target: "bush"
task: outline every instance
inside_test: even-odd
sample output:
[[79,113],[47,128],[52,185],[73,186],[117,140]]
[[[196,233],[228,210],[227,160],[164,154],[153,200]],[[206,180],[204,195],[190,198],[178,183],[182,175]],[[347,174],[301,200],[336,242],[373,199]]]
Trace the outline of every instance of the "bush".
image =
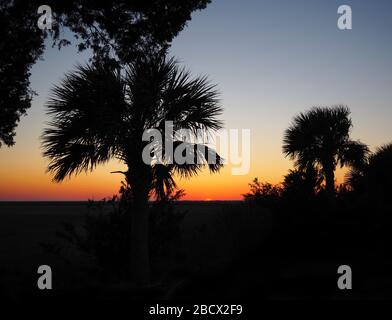
[[[95,201],[89,201],[87,214],[82,228],[72,224],[63,224],[63,228],[56,233],[58,237],[65,241],[66,245],[93,258],[95,267],[101,279],[128,279],[130,275],[130,244],[131,216],[132,208],[120,197],[116,196],[109,200]],[[150,205],[149,222],[150,220],[149,239],[152,269],[156,276],[160,276],[176,259],[181,258],[181,241],[180,226],[186,213],[176,211],[173,203],[184,195],[182,190],[169,195],[165,200],[155,202]],[[62,244],[61,250],[57,249],[57,253],[64,254],[66,248]]]
[[274,208],[278,204],[281,197],[282,192],[282,188],[278,185],[273,185],[269,183],[265,183],[259,182],[258,178],[255,178],[252,183],[249,184],[250,188],[250,192],[243,195],[245,201],[252,203],[256,203],[257,204],[267,208]]

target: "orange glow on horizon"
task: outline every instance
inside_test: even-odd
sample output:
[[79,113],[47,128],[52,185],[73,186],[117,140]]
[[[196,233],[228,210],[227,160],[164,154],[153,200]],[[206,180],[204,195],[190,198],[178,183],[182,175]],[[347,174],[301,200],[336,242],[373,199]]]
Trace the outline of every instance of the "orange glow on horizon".
[[[122,166],[113,161],[107,165],[98,167],[94,172],[82,173],[78,176],[73,176],[60,183],[53,182],[50,175],[45,172],[44,160],[40,159],[34,166],[33,162],[23,166],[13,163],[14,170],[10,172],[6,169],[8,165],[3,157],[0,161],[0,201],[85,201],[89,199],[97,200],[110,197],[118,193],[121,184],[122,176],[117,174],[110,174],[110,171],[122,169]],[[190,179],[177,178],[176,182],[179,189],[184,189],[186,194],[183,200],[202,200],[206,201],[221,200],[242,200],[242,195],[250,190],[248,184],[256,177],[261,181],[276,184],[282,181],[287,169],[283,168],[272,168],[268,170],[254,167],[248,175],[238,176],[231,175],[230,165],[222,169],[220,173],[210,174],[206,169],[197,176]],[[339,171],[336,179],[342,181],[344,173]]]
[[[114,160],[105,165],[99,166],[92,172],[83,173],[66,179],[61,183],[56,183],[51,180],[51,175],[46,173],[47,161],[40,152],[39,139],[29,136],[22,136],[13,148],[0,148],[0,201],[85,201],[89,199],[98,200],[111,197],[117,194],[121,185],[122,175],[109,173],[116,170],[125,170],[124,165]],[[179,189],[184,189],[186,194],[183,200],[242,200],[242,195],[250,190],[248,185],[256,176],[260,181],[275,184],[282,182],[284,176],[292,166],[292,162],[284,158],[281,152],[279,144],[264,146],[263,150],[260,145],[254,144],[251,148],[250,170],[248,174],[236,176],[231,173],[232,165],[226,165],[219,173],[211,174],[207,170],[203,170],[200,174],[189,179],[176,177],[175,181]],[[344,171],[338,170],[336,176],[338,181],[343,181]],[[268,157],[264,156],[265,151],[268,146]]]

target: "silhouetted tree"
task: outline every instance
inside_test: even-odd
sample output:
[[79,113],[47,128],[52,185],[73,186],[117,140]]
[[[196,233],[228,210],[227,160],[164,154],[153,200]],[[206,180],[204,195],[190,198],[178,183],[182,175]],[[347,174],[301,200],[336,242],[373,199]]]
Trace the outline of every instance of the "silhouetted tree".
[[346,178],[346,181],[356,193],[361,194],[365,193],[372,196],[373,200],[378,198],[383,201],[390,199],[392,192],[392,143],[380,147],[373,153],[369,156],[365,164],[350,170]]
[[367,146],[360,142],[350,140],[350,132],[352,125],[349,108],[342,106],[336,106],[334,107],[316,107],[295,117],[292,124],[285,132],[283,144],[283,150],[284,154],[294,160],[297,168],[304,169],[310,165],[319,167],[325,177],[326,187],[326,192],[329,197],[333,199],[335,193],[334,180],[334,172],[337,165],[346,166],[357,166],[364,161],[368,152]]
[[250,192],[242,195],[245,201],[253,203],[269,208],[273,207],[277,204],[281,197],[282,189],[279,185],[274,185],[268,182],[264,183],[259,181],[256,177],[250,184],[249,182]]
[[32,12],[21,10],[21,1],[8,1],[0,0],[0,108],[0,147],[4,144],[11,147],[14,143],[15,129],[21,117],[31,105],[31,100],[34,93],[29,87],[30,70],[32,66],[43,52],[44,33],[37,28],[37,7]]
[[[0,140],[0,148],[3,143],[8,146],[14,145],[15,128],[21,117],[30,106],[33,92],[29,87],[30,68],[42,55],[44,48],[44,40],[49,35],[53,37],[53,44],[60,48],[71,43],[69,39],[63,38],[60,31],[64,28],[68,28],[73,32],[80,51],[90,48],[93,50],[94,60],[109,60],[113,63],[129,63],[147,47],[156,51],[166,50],[173,38],[180,32],[190,18],[193,11],[205,8],[211,0],[189,0],[185,1],[171,0],[160,1],[156,0],[129,0],[103,1],[73,0],[65,1],[49,0],[44,2],[36,0],[0,0]],[[52,9],[53,19],[52,31],[48,32],[38,29],[37,24],[39,16],[36,9],[43,4],[49,5]]]
[[[152,143],[141,140],[146,129],[158,129],[164,138],[174,142],[174,152],[181,147],[182,137],[177,136],[182,128],[190,129],[196,137],[222,127],[217,117],[222,111],[218,101],[218,93],[205,77],[191,79],[189,72],[179,68],[173,59],[167,60],[163,55],[155,55],[140,57],[121,71],[105,65],[98,64],[78,68],[76,72],[68,74],[59,86],[55,87],[48,105],[49,113],[52,117],[51,126],[44,131],[43,138],[44,155],[50,159],[48,170],[54,174],[54,181],[62,181],[65,177],[85,171],[94,169],[96,165],[106,163],[109,159],[116,158],[123,162],[129,169],[124,172],[132,200],[131,242],[133,270],[137,278],[144,283],[149,281],[148,244],[148,198],[153,192],[159,198],[164,198],[165,193],[175,188],[174,173],[187,178],[197,174],[206,164],[213,173],[222,167],[222,160],[213,150],[207,147],[202,151],[197,144],[187,142],[195,163],[178,163],[176,159],[163,157],[162,161],[158,161],[147,164],[142,159],[143,150]],[[173,136],[165,136],[165,121],[173,121]],[[217,161],[206,161],[215,157]]]

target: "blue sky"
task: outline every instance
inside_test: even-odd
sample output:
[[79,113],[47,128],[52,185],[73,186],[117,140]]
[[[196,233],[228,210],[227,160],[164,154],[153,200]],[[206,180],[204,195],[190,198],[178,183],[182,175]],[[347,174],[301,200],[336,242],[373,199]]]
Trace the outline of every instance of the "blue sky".
[[[363,134],[369,144],[378,144],[392,138],[389,122],[392,117],[391,98],[392,72],[392,43],[391,39],[392,21],[392,1],[333,1],[329,0],[273,1],[249,1],[216,0],[205,11],[199,12],[174,42],[172,52],[192,70],[210,75],[219,85],[222,91],[226,113],[226,121],[229,126],[249,126],[259,131],[264,129],[279,136],[295,113],[315,105],[347,104],[351,108],[355,125],[354,133]],[[351,5],[353,13],[353,30],[342,31],[337,28],[337,8],[343,4]]]

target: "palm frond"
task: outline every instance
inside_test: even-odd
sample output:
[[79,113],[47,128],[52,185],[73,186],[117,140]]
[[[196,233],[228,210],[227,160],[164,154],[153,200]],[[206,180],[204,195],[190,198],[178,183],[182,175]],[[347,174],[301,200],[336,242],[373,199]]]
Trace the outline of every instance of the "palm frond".
[[[180,176],[185,178],[189,178],[199,173],[204,167],[208,167],[211,173],[215,173],[220,171],[223,166],[224,161],[216,151],[203,144],[191,143],[180,141],[175,141],[174,144],[174,161],[172,164],[174,172]],[[183,161],[179,161],[178,156],[181,152]]]
[[365,164],[370,151],[369,150],[368,146],[364,144],[359,141],[348,141],[343,143],[339,149],[337,157],[342,167],[347,165],[353,167],[359,168]]
[[[127,81],[130,94],[129,95],[144,115],[148,128],[160,126],[165,121],[173,121],[176,128],[190,129],[196,132],[197,129],[208,130],[219,130],[222,126],[222,122],[217,118],[223,112],[218,98],[219,94],[215,85],[211,84],[206,77],[200,77],[192,78],[190,72],[178,66],[176,60],[159,56],[147,60],[143,59],[129,66],[127,73]],[[137,83],[134,79],[138,79]]]
[[219,93],[214,85],[210,84],[207,78],[203,77],[190,80],[190,75],[186,70],[182,70],[177,73],[177,78],[167,89],[163,98],[163,105],[166,111],[164,118],[165,122],[171,120],[176,124],[176,129],[190,129],[196,134],[198,130],[219,130],[224,124],[217,118],[221,115],[222,111],[218,97]]
[[164,199],[167,194],[171,194],[177,187],[171,171],[173,166],[169,166],[162,164],[156,164],[152,166],[152,178],[153,176],[152,184],[152,188],[154,191],[155,195],[158,200]]
[[67,74],[62,82],[52,90],[51,97],[47,104],[48,112],[52,119],[48,128],[44,130],[42,137],[43,154],[50,160],[48,171],[54,173],[54,181],[62,181],[66,176],[86,170],[91,170],[98,164],[104,163],[116,154],[119,140],[122,136],[123,128],[122,119],[127,110],[127,106],[124,101],[124,87],[119,75],[116,71],[107,68],[103,66],[78,66],[76,72]]

